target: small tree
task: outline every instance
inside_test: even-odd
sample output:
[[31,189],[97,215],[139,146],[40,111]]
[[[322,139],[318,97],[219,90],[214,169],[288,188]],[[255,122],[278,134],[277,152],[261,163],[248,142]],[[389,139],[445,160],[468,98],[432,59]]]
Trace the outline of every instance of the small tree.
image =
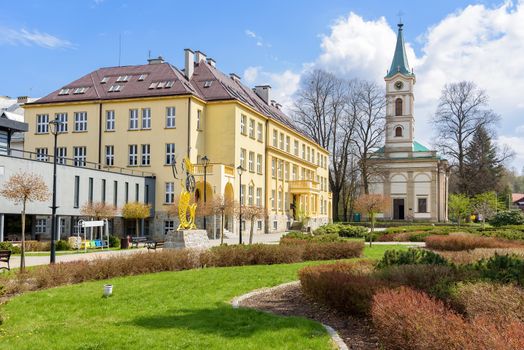
[[449,204],[448,204],[450,216],[457,221],[459,227],[461,223],[461,219],[465,219],[471,210],[471,202],[469,198],[465,195],[461,194],[451,194],[449,198]]
[[389,198],[380,194],[363,194],[356,199],[355,206],[356,210],[362,213],[366,213],[371,223],[371,228],[369,236],[369,242],[371,247],[373,237],[376,214],[384,212],[387,208],[390,202]]
[[266,213],[266,209],[262,207],[258,206],[252,206],[254,205],[249,206],[243,206],[242,209],[242,214],[245,219],[251,223],[249,239],[249,244],[252,244],[253,240],[254,231],[254,227],[256,219],[262,219],[265,217]]
[[477,195],[473,198],[473,202],[472,206],[475,212],[482,216],[482,228],[486,227],[485,226],[486,219],[489,219],[495,215],[497,206],[497,196],[495,192],[485,192]]
[[121,213],[122,211],[122,216],[126,219],[135,219],[136,225],[136,236],[139,237],[139,220],[144,219],[150,216],[151,206],[147,204],[140,202],[130,202],[125,204],[122,208]]
[[93,218],[96,220],[100,220],[113,218],[117,212],[117,208],[113,205],[102,202],[87,202],[82,206],[81,211],[82,215]]
[[213,200],[208,203],[208,207],[211,212],[216,215],[220,215],[221,220],[221,229],[220,227],[221,239],[220,244],[223,245],[224,235],[224,224],[226,215],[234,215],[236,210],[237,206],[234,200],[228,199],[222,196],[218,195],[213,198]]
[[22,243],[21,248],[20,270],[24,272],[25,266],[25,217],[27,202],[44,201],[49,198],[48,188],[41,176],[33,173],[21,172],[12,176],[5,182],[3,187],[0,191],[0,195],[12,201],[16,204],[22,204],[21,221],[22,221],[21,234]]

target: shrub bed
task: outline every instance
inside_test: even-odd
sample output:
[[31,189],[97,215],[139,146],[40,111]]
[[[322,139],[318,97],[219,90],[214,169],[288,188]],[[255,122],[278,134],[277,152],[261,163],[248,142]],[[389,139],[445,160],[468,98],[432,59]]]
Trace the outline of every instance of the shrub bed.
[[359,238],[366,237],[368,233],[368,229],[364,227],[347,225],[338,223],[334,224],[329,224],[322,226],[318,228],[314,231],[314,235],[337,234],[341,237],[352,237]]
[[11,242],[5,241],[4,242],[0,242],[0,250],[9,250],[13,253],[11,254],[20,254],[21,252],[21,251],[20,247],[16,246],[14,246]]
[[499,249],[487,248],[479,248],[471,250],[465,251],[440,251],[437,253],[450,262],[456,264],[469,264],[474,263],[482,259],[486,259],[491,257],[496,254],[501,255],[509,255],[513,254],[524,258],[524,247],[520,248],[503,248]]
[[518,321],[506,322],[499,322],[495,319],[478,317],[468,322],[459,315],[448,308],[441,302],[430,297],[426,294],[405,287],[394,290],[385,290],[377,293],[374,297],[371,311],[373,323],[383,345],[391,349],[435,350],[447,349],[521,349],[524,345],[524,324]]
[[379,269],[395,265],[417,265],[421,264],[444,265],[448,264],[446,260],[438,254],[431,251],[426,250],[422,249],[411,248],[405,251],[397,250],[387,250],[382,258],[377,265]]
[[524,225],[524,213],[520,210],[508,210],[506,211],[500,211],[489,221],[492,226],[498,227],[508,225]]
[[517,283],[524,287],[524,260],[520,257],[516,255],[500,255],[496,254],[488,259],[483,259],[472,265],[473,269],[477,270],[484,278],[503,283]]
[[520,247],[524,246],[520,242],[504,240],[491,237],[484,237],[467,234],[453,234],[455,235],[443,236],[431,236],[426,238],[426,247],[429,249],[447,251],[456,251],[469,250],[477,248],[505,248]]
[[293,231],[281,237],[280,244],[306,244],[309,242],[323,243],[336,242],[346,242],[347,240],[341,237],[335,233],[331,233],[319,235],[314,235],[309,233],[305,233]]

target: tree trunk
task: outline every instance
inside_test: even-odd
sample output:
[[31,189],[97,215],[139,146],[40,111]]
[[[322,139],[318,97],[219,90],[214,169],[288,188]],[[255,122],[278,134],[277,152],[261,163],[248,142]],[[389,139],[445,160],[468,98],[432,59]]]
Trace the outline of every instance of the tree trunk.
[[374,233],[374,229],[375,219],[374,213],[372,213],[370,214],[371,222],[371,229],[369,237],[369,245],[371,248],[372,244],[372,238]]
[[224,228],[225,230],[224,222],[225,218],[224,217],[224,212],[222,212],[221,215],[221,230],[220,234],[221,236],[220,245],[223,245],[224,239]]
[[340,191],[333,191],[332,194],[332,216],[333,222],[335,222],[339,221],[339,207]]
[[254,225],[255,220],[253,216],[250,221],[251,221],[250,233],[249,240],[249,244],[251,245],[253,241]]
[[21,246],[21,254],[20,267],[20,271],[23,272],[25,271],[25,219],[26,203],[24,200],[23,205],[23,209],[21,215],[22,224],[21,231],[21,237],[22,241]]

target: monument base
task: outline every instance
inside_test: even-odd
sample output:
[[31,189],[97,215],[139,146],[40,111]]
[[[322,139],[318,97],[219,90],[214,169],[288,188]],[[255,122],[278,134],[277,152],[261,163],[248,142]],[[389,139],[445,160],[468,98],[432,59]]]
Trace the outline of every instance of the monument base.
[[208,236],[206,230],[200,230],[189,230],[171,231],[166,235],[166,239],[164,244],[164,248],[169,249],[194,248],[209,248],[210,244]]

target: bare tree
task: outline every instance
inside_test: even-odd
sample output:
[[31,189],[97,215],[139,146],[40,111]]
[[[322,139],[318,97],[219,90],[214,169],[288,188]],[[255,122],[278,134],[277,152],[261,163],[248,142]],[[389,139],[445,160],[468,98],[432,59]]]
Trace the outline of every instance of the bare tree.
[[333,219],[338,221],[338,211],[341,192],[344,185],[348,154],[354,129],[355,115],[348,106],[348,99],[354,84],[338,78],[331,74],[320,70],[314,70],[305,76],[295,102],[294,119],[304,132],[321,146],[329,151],[331,156],[329,175],[330,190],[333,194]]
[[243,206],[242,209],[242,214],[243,218],[250,222],[250,227],[249,244],[252,244],[253,240],[255,222],[257,219],[261,219],[265,218],[267,213],[265,208],[263,207],[251,205],[251,206],[247,205],[249,206]]
[[437,131],[437,147],[445,154],[449,157],[453,165],[457,166],[457,190],[461,193],[466,190],[465,175],[465,160],[470,142],[477,129],[482,127],[488,130],[499,120],[499,116],[489,109],[488,102],[488,97],[485,91],[477,87],[476,83],[466,81],[456,83],[446,84],[442,91],[438,107],[435,115],[433,121]]
[[[117,212],[117,208],[113,205],[102,202],[87,202],[82,206],[81,211],[82,215],[93,218],[96,220],[110,219],[114,217]],[[96,227],[97,233],[102,237],[102,228]]]
[[363,213],[366,213],[371,223],[371,228],[369,236],[369,242],[371,247],[373,237],[376,214],[384,212],[387,208],[391,200],[389,197],[379,194],[363,194],[357,198],[355,205],[356,209]]
[[220,216],[220,230],[221,240],[220,244],[223,245],[224,235],[224,229],[225,217],[228,215],[234,215],[235,211],[238,206],[236,205],[235,201],[219,195],[218,195],[213,198],[213,200],[209,202],[209,210],[214,214]]
[[25,217],[27,202],[44,201],[49,198],[48,188],[41,176],[33,173],[21,172],[11,176],[5,183],[3,187],[0,191],[0,195],[12,201],[16,204],[22,204],[21,221],[22,221],[21,234],[22,243],[21,246],[21,251],[20,270],[24,272],[25,266]]
[[363,81],[359,85],[358,93],[356,96],[356,106],[358,110],[358,118],[356,119],[355,138],[356,149],[359,160],[360,174],[363,187],[365,194],[369,194],[369,184],[370,178],[376,174],[378,170],[375,165],[370,159],[373,152],[379,147],[382,142],[385,130],[385,115],[386,101],[383,90],[376,83]]

